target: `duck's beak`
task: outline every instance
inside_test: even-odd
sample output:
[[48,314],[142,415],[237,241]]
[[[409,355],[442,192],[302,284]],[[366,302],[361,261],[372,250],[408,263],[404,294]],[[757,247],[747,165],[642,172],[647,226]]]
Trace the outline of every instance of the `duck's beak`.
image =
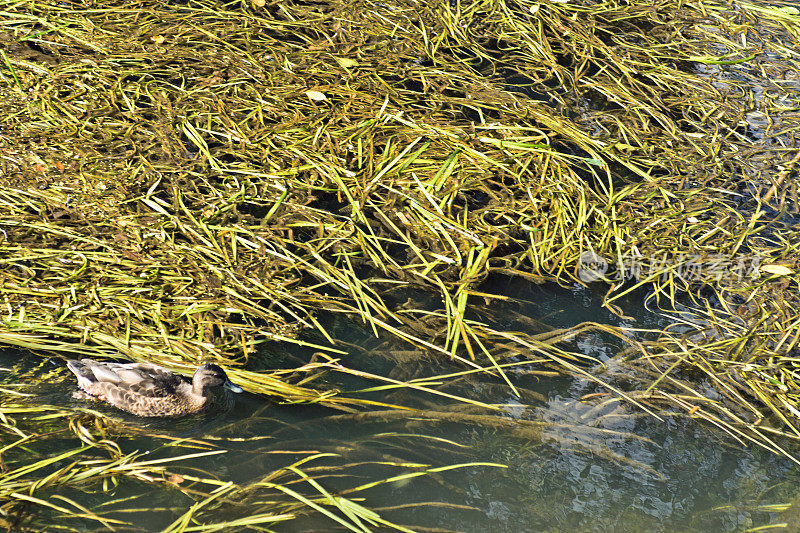
[[242,388],[236,385],[229,380],[228,380],[224,383],[224,387],[231,391],[235,393],[239,393],[244,392]]

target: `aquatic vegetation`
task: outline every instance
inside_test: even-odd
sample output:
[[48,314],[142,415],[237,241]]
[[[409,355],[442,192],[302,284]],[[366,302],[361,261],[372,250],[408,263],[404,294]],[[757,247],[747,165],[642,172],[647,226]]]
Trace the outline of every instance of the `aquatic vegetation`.
[[[350,463],[347,452],[337,443],[338,452],[307,450],[290,442],[256,436],[243,427],[219,427],[204,437],[180,437],[171,431],[123,419],[119,420],[91,411],[47,406],[30,399],[36,383],[21,387],[5,388],[0,399],[0,432],[4,445],[0,450],[0,526],[13,531],[39,531],[50,528],[54,520],[66,531],[85,531],[87,527],[103,526],[106,530],[213,531],[247,527],[268,528],[282,522],[319,515],[353,532],[382,526],[409,531],[358,503],[375,488],[458,469],[502,468],[502,464],[471,462],[441,466],[395,460],[386,455],[377,464],[391,475],[365,483],[357,473],[364,463]],[[237,452],[240,461],[243,447],[257,465],[230,463],[226,479],[220,479],[218,462],[225,465],[227,455]],[[45,377],[42,367],[21,372],[13,378]],[[399,436],[395,440],[418,439],[417,450],[424,450],[423,435]],[[67,378],[61,367],[49,372],[51,379]],[[143,442],[158,444],[147,451],[136,449]],[[387,442],[394,440],[390,434],[381,436]],[[447,443],[441,439],[432,441],[443,447]],[[325,487],[334,483],[338,490],[332,491]]]
[[[797,98],[799,22],[793,8],[708,0],[696,5],[667,0],[646,3],[502,1],[450,2],[249,2],[104,0],[81,3],[0,0],[0,343],[44,352],[155,363],[187,374],[207,360],[224,366],[244,389],[288,403],[316,403],[349,412],[388,407],[324,385],[332,371],[433,397],[463,400],[490,413],[498,406],[447,388],[483,373],[518,397],[529,395],[519,376],[566,374],[583,376],[606,391],[586,400],[596,406],[625,400],[651,414],[671,408],[721,427],[734,438],[792,456],[780,439],[800,437],[796,367],[800,326],[798,318]],[[605,305],[621,315],[620,300],[643,293],[674,322],[659,332],[588,323],[527,334],[477,310],[511,300],[485,289],[486,280],[499,275],[586,285],[605,283]],[[343,364],[351,349],[322,325],[321,314],[339,314],[367,324],[383,344],[370,355],[395,363],[397,377]],[[319,356],[279,370],[256,370],[259,344],[280,341],[308,347],[312,331]],[[613,361],[586,355],[571,342],[590,335],[613,336],[619,353]],[[423,368],[434,360],[454,366],[433,379]],[[630,372],[629,381],[618,384],[603,372]]]

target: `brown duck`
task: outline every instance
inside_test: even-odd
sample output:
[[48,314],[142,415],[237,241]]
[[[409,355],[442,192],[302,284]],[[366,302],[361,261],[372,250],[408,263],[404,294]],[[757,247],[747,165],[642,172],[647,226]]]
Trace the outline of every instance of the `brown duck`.
[[131,363],[125,364],[93,361],[92,359],[68,360],[67,366],[77,377],[79,387],[93,398],[104,401],[118,408],[139,416],[156,417],[175,417],[197,412],[208,406],[211,396],[210,391],[211,387],[224,386],[235,393],[243,390],[229,381],[223,369],[215,364],[204,364],[197,368],[190,382],[160,366],[144,363]]

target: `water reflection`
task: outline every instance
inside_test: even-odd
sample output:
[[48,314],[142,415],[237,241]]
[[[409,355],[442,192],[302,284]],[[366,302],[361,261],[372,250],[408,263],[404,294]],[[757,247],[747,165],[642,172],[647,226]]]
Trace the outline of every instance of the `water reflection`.
[[[472,462],[502,463],[509,468],[473,467],[395,481],[371,488],[362,504],[387,519],[416,530],[459,531],[735,531],[776,521],[778,517],[758,510],[759,504],[792,501],[800,486],[797,469],[787,460],[756,448],[741,448],[712,428],[678,416],[665,416],[658,420],[608,394],[587,379],[519,374],[522,400],[511,395],[506,387],[489,378],[461,380],[458,393],[503,405],[498,413],[406,390],[368,394],[370,399],[415,406],[421,411],[377,410],[371,413],[348,413],[315,406],[275,404],[250,394],[218,395],[212,408],[199,415],[175,420],[141,419],[102,404],[71,398],[76,383],[57,358],[44,361],[36,356],[6,350],[0,357],[3,384],[15,384],[26,373],[35,396],[16,400],[96,412],[122,424],[114,437],[124,452],[147,451],[148,459],[156,460],[192,453],[226,451],[186,460],[171,468],[174,482],[155,484],[120,477],[118,486],[61,493],[98,513],[127,522],[118,530],[151,531],[165,528],[198,499],[188,481],[192,475],[245,485],[264,481],[275,471],[303,458],[316,457],[302,467],[330,490],[341,490],[425,468]],[[600,296],[579,288],[517,286],[510,280],[501,289],[516,296],[516,305],[500,318],[519,328],[525,316],[547,326],[565,327],[589,320],[615,324],[652,325],[659,318],[640,312],[623,321],[599,307]],[[252,516],[276,495],[264,487],[215,505],[212,516],[219,521]],[[347,342],[362,346],[346,364],[354,366],[378,345],[368,332],[341,320],[330,327]],[[585,353],[603,361],[615,353],[612,339],[592,333],[573,341]],[[269,527],[281,531],[331,531],[337,524],[322,516],[314,515]],[[257,363],[268,367],[277,361],[312,357],[296,349],[268,346]],[[75,443],[50,439],[30,449],[41,456],[60,453]],[[329,381],[352,390],[374,384],[351,377],[331,375]],[[411,361],[410,365],[434,374],[454,369]],[[388,373],[391,362],[371,359],[362,363]],[[96,523],[75,523],[70,528],[96,528]],[[603,401],[582,402],[587,395]]]

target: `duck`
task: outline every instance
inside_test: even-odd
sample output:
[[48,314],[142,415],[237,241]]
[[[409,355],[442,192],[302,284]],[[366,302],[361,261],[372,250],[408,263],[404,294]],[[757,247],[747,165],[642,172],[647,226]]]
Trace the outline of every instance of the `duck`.
[[203,364],[196,369],[191,382],[163,367],[147,363],[122,363],[102,362],[84,358],[80,360],[69,360],[66,367],[77,376],[78,385],[90,399],[104,401],[120,409],[135,415],[145,417],[177,417],[199,412],[210,405],[212,387],[224,386],[233,392],[239,393],[243,390],[231,382],[222,367],[211,363]]

